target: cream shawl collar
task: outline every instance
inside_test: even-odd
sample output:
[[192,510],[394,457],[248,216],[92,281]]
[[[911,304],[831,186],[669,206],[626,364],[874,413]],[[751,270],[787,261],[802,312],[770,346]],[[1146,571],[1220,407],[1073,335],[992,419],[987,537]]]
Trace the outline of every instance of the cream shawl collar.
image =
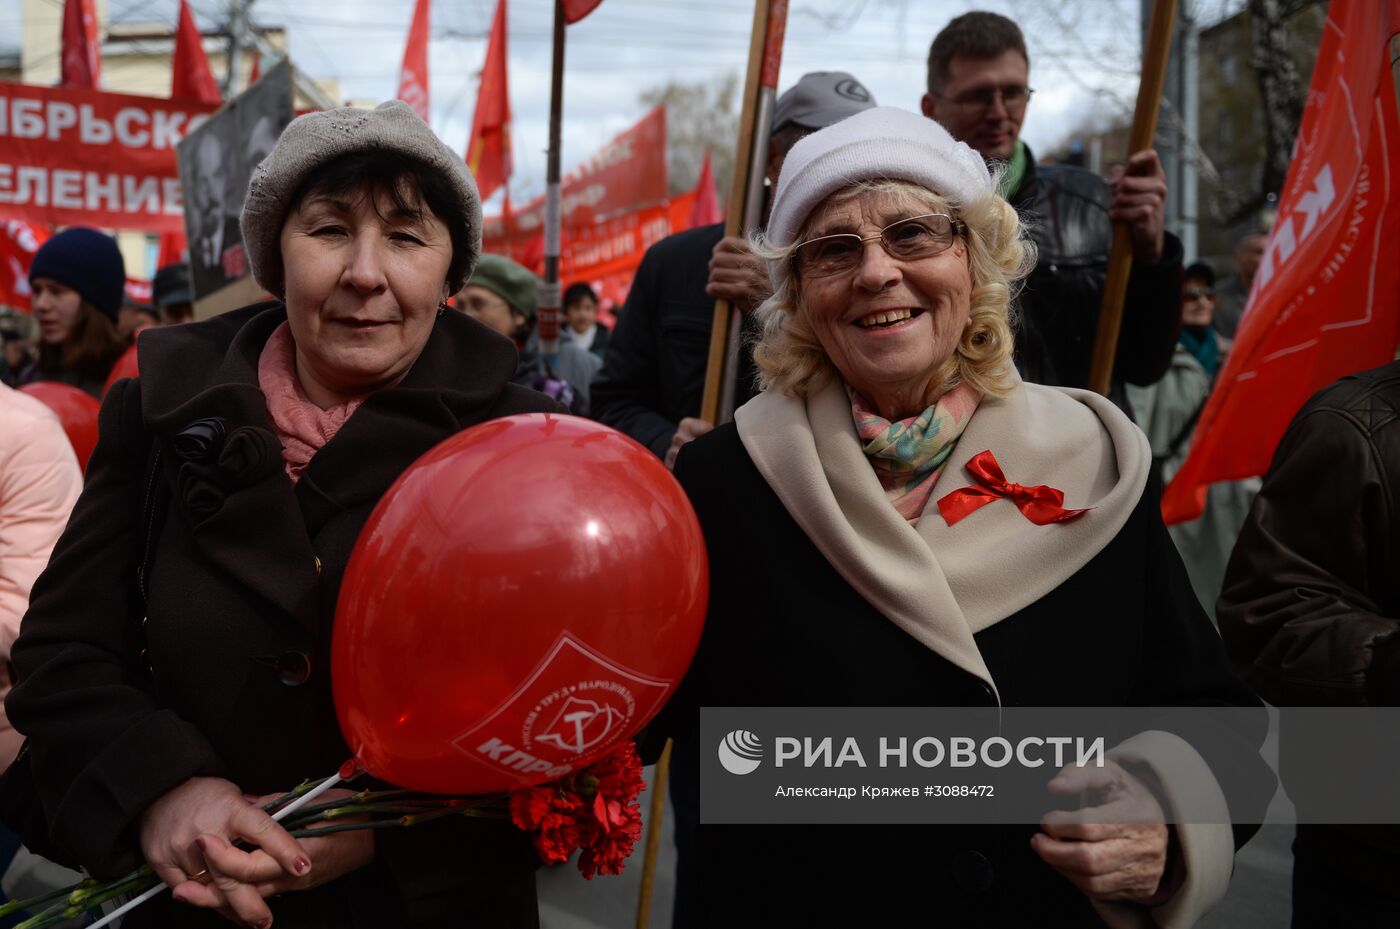
[[[919,642],[996,688],[972,636],[1050,593],[1113,540],[1137,504],[1147,480],[1151,452],[1144,436],[1121,411],[1096,393],[1018,383],[1008,398],[982,400],[940,476],[917,527],[912,526],[890,505],[871,466],[863,457],[844,388],[833,382],[805,400],[774,391],[763,392],[735,413],[736,429],[749,456],[789,512],[840,575],[883,614]],[[995,500],[950,528],[936,510],[937,499],[972,482],[963,467],[975,454],[991,449],[1011,483],[1052,485],[1064,491],[1066,507],[1094,507],[1093,511],[1074,521],[1042,527],[1030,523],[1010,501]]]

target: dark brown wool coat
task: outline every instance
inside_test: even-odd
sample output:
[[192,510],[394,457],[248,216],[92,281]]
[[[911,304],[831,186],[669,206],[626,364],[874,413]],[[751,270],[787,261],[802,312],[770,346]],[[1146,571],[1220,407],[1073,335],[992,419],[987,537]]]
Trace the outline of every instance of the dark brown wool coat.
[[[338,728],[331,693],[329,653],[333,613],[344,568],[363,523],[392,481],[414,460],[450,435],[496,416],[559,409],[550,399],[508,383],[517,363],[510,343],[458,313],[440,316],[421,356],[401,384],[372,394],[306,468],[295,489],[286,476],[257,379],[257,360],[268,336],[287,316],[279,303],[268,302],[200,323],[146,332],[140,340],[141,379],[116,384],[102,407],[100,441],[88,468],[86,488],[44,574],[38,580],[12,656],[21,679],[7,703],[11,721],[31,739],[29,761],[53,842],[100,877],[116,876],[139,862],[136,823],[149,803],[193,775],[221,776],[253,795],[286,790],[306,777],[324,777],[350,756]],[[534,875],[536,860],[524,835],[505,822],[462,820],[379,835],[375,864],[315,891],[285,895],[271,904],[278,926],[405,925],[535,926]],[[170,482],[170,506],[157,528],[144,632],[137,584],[138,526],[154,437],[160,443],[159,479]],[[172,903],[167,895],[133,914],[127,925],[226,926],[221,916]],[[210,416],[223,420],[227,438],[203,444],[188,427]]]

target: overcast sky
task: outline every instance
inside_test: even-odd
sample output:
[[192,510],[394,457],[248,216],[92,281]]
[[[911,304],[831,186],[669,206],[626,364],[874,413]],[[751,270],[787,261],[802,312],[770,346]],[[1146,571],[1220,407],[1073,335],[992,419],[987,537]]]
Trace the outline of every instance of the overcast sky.
[[[1032,148],[1047,149],[1088,119],[1112,119],[1131,111],[1140,63],[1140,0],[791,0],[780,87],[785,89],[808,70],[846,70],[863,80],[880,104],[916,109],[924,86],[927,49],[932,36],[952,17],[973,8],[998,10],[1018,20],[1027,37],[1036,93],[1022,133]],[[670,81],[715,83],[744,71],[753,7],[747,0],[606,0],[586,20],[568,29],[563,160],[566,171],[642,115],[639,93]],[[250,10],[254,22],[287,28],[293,62],[312,76],[340,78],[346,98],[382,100],[393,96],[414,0],[255,0]],[[543,190],[549,98],[552,0],[509,0],[509,83],[514,122],[516,176],[511,185],[518,201]],[[495,0],[434,0],[431,14],[430,87],[433,128],[454,148],[464,149],[475,103],[476,83]],[[106,0],[114,22],[175,22],[176,0]],[[21,0],[0,0],[0,47],[16,45],[21,19]],[[214,29],[227,17],[227,0],[192,0],[200,27]],[[1199,19],[1207,24],[1242,4],[1239,0],[1192,0]],[[59,22],[63,0],[41,0]]]

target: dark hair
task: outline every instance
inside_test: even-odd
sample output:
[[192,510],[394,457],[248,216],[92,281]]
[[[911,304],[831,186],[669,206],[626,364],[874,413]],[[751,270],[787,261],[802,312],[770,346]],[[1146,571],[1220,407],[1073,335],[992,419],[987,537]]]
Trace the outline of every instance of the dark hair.
[[596,303],[598,299],[596,294],[590,285],[584,282],[576,282],[565,290],[562,301],[563,308],[567,307],[586,298],[591,299]]
[[1216,283],[1216,274],[1208,263],[1198,261],[1186,267],[1183,273],[1183,280],[1192,279],[1204,281],[1208,286],[1213,288]]
[[396,151],[375,149],[349,153],[327,162],[305,178],[292,197],[290,212],[296,210],[307,197],[313,194],[334,196],[358,191],[370,197],[370,202],[377,206],[379,194],[386,195],[395,209],[418,215],[424,205],[445,224],[451,237],[452,257],[446,280],[465,279],[474,251],[467,217],[459,204],[455,189],[443,174],[426,163]]
[[778,130],[771,135],[769,142],[769,158],[785,158],[795,144],[817,130],[792,123]]
[[951,61],[956,57],[983,59],[995,58],[1009,51],[1017,51],[1030,64],[1023,35],[1016,23],[1007,17],[988,12],[969,12],[953,19],[933,38],[928,57],[927,84],[929,93],[937,95],[948,79]]
[[37,364],[39,371],[51,376],[67,370],[75,371],[88,378],[105,381],[115,363],[127,347],[118,335],[112,320],[88,301],[81,300],[74,329],[67,342],[58,345],[40,341]]

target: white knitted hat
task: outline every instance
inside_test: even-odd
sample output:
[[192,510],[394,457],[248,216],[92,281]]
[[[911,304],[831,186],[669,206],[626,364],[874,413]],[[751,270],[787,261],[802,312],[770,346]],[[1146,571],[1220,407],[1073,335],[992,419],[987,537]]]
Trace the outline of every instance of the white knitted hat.
[[475,181],[462,158],[442,142],[406,103],[391,100],[372,109],[341,108],[306,114],[292,121],[283,131],[271,153],[257,166],[251,178],[240,219],[245,250],[254,280],[270,294],[284,296],[285,283],[279,236],[295,195],[305,179],[322,166],[346,154],[384,149],[417,159],[446,177],[468,225],[463,236],[471,251],[459,278],[448,282],[451,293],[460,290],[470,276],[482,248],[482,210]]
[[947,199],[955,206],[974,202],[994,193],[992,178],[981,156],[965,143],[954,140],[940,124],[921,115],[893,107],[877,107],[860,112],[802,139],[790,149],[781,171],[766,234],[769,243],[782,248],[792,242],[813,210],[831,194],[862,180],[899,179],[914,182]]

